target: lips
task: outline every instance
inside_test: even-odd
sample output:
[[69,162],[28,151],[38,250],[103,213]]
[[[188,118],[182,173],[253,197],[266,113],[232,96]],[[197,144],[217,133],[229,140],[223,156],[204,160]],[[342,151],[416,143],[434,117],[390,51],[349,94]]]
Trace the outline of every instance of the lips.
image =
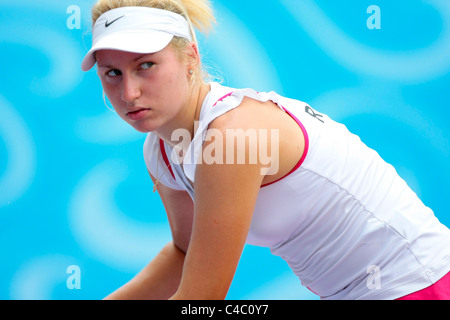
[[138,109],[133,111],[131,111],[126,114],[128,118],[129,118],[132,120],[139,120],[143,118],[149,113],[151,109],[147,109],[143,108],[142,109]]

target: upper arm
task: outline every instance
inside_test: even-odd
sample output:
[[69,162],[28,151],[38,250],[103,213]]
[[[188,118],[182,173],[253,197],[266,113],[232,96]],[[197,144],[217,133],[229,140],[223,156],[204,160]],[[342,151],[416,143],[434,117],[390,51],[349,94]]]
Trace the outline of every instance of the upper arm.
[[[185,253],[189,245],[192,227],[194,209],[193,202],[190,196],[186,191],[173,189],[159,182],[157,189],[167,214],[172,234],[174,244]],[[155,177],[149,172],[153,183],[157,183]]]

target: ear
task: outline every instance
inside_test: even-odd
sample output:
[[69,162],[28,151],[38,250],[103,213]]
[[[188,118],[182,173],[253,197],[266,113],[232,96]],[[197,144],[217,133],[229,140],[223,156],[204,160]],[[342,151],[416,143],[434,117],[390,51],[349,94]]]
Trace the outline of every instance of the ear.
[[200,57],[197,44],[194,42],[190,42],[187,47],[186,50],[186,54],[188,58],[187,63],[189,68],[192,69],[196,69],[200,64]]

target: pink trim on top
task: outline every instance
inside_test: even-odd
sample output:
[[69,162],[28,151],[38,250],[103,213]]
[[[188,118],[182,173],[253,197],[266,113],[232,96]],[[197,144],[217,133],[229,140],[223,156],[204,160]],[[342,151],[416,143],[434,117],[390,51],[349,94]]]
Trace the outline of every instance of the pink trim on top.
[[232,95],[233,93],[233,91],[225,95],[216,101],[216,102],[213,106],[213,107],[217,105],[217,103],[222,101],[226,98]]
[[265,187],[277,182],[285,178],[294,172],[301,166],[305,159],[307,155],[309,148],[309,138],[305,127],[304,126],[297,117],[290,112],[282,106],[280,106],[287,114],[293,118],[300,127],[304,136],[305,142],[305,144],[303,154],[299,161],[293,169],[287,174],[279,179],[274,181],[267,184],[262,185],[261,187]]
[[[294,172],[301,166],[305,159],[307,155],[309,148],[309,138],[306,129],[299,119],[294,115],[286,109],[283,106],[279,105],[286,113],[294,119],[301,129],[304,136],[305,141],[305,145],[303,154],[301,158],[294,168],[287,174],[279,179],[276,180],[270,183],[262,185],[261,187],[265,187],[277,182],[285,178]],[[213,107],[217,105],[217,103],[222,101],[233,94],[233,91],[229,93],[220,98],[213,106]]]
[[[163,158],[163,159],[171,174],[174,179],[175,179],[175,176],[172,170],[172,168],[168,159],[166,152],[164,143],[162,139],[160,139],[160,148]],[[160,178],[158,177],[157,177],[158,179]]]

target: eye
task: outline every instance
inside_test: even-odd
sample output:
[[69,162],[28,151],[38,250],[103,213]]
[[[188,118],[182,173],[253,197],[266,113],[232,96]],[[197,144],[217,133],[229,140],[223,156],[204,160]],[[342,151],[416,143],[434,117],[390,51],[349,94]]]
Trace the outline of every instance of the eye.
[[106,74],[110,77],[115,77],[121,75],[121,71],[116,69],[115,69],[108,71]]
[[150,69],[153,65],[153,63],[149,62],[144,62],[146,63],[142,63],[140,66],[140,68],[145,70]]

